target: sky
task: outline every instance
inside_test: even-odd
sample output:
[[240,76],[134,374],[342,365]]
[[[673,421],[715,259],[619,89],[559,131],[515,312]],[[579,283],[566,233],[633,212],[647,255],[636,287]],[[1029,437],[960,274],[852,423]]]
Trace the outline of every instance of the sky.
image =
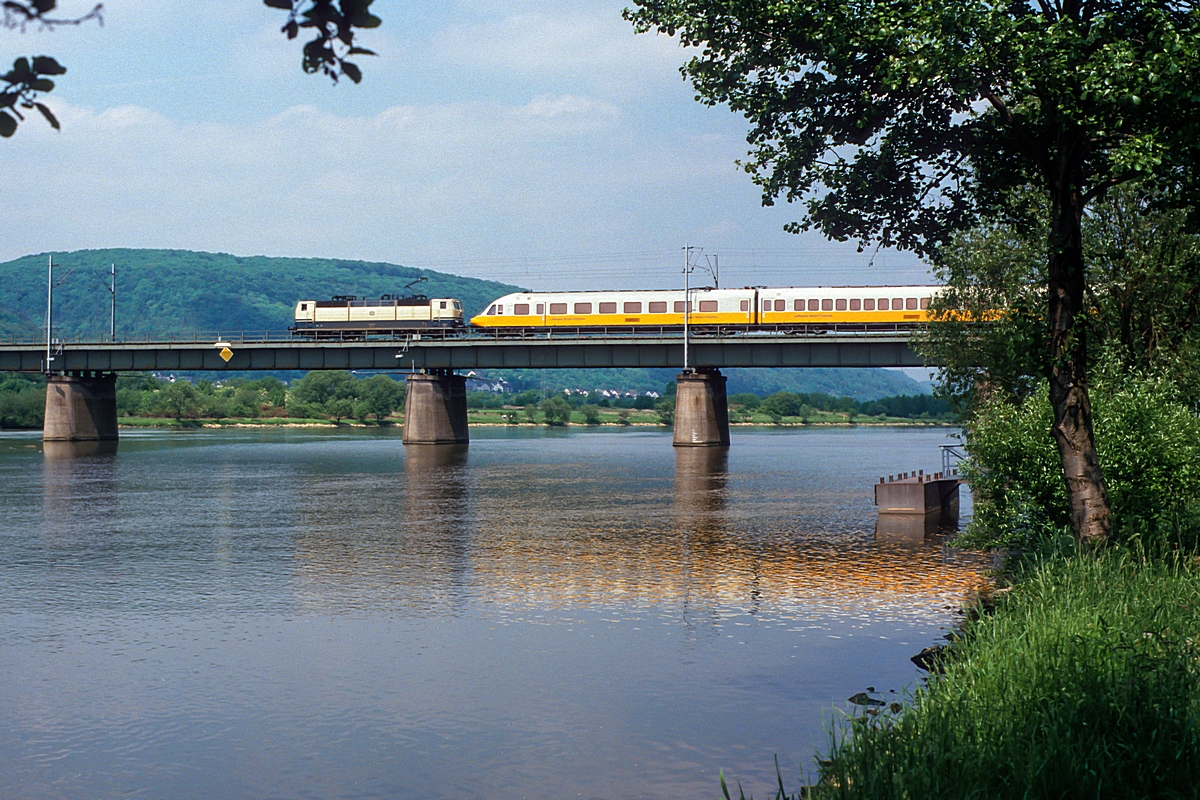
[[[798,205],[763,208],[759,191],[735,162],[746,154],[747,121],[725,108],[702,106],[677,70],[689,53],[668,36],[636,34],[620,13],[626,1],[561,2],[377,0],[372,7],[384,25],[358,35],[379,56],[360,58],[362,84],[301,73],[299,42],[288,42],[278,30],[287,16],[254,0],[105,0],[104,23],[47,31],[0,31],[0,64],[22,55],[53,55],[69,69],[47,100],[62,123],[61,133],[33,118],[0,146],[0,181],[7,201],[0,229],[0,261],[38,252],[110,247],[175,248],[257,255],[381,260],[541,289],[661,288],[681,284],[685,244],[701,266],[717,263],[722,286],[927,283],[928,270],[909,253],[858,251],[853,243],[830,243],[818,234],[790,235],[782,227],[802,214]],[[61,16],[86,13],[91,0],[60,0]]]

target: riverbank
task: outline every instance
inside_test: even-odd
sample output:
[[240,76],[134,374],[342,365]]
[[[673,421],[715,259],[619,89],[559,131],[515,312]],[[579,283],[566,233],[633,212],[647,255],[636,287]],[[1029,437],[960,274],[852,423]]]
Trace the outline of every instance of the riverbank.
[[[118,425],[129,428],[263,427],[397,427],[403,425],[403,415],[393,415],[381,421],[368,421],[345,419],[338,421],[318,418],[266,417],[251,418],[245,417],[180,419],[156,417],[121,417]],[[786,417],[776,421],[765,415],[743,416],[730,421],[731,427],[762,427],[785,428],[873,426],[904,427],[956,427],[952,422],[898,417],[866,417],[829,413],[806,419]],[[570,421],[556,427],[596,427],[600,426],[623,427],[670,427],[655,411],[603,409],[593,422],[582,412],[573,412]],[[467,422],[473,427],[495,426],[510,427],[541,427],[547,425],[542,418],[531,419],[519,409],[470,409]]]
[[1200,571],[1195,558],[1170,555],[1160,561],[1131,549],[1112,549],[1099,554],[1048,558],[1029,565],[1011,587],[996,593],[993,610],[965,624],[955,642],[933,666],[935,674],[902,705],[882,696],[855,696],[857,715],[839,729],[810,796],[826,798],[1006,797],[1195,797],[1194,765],[1200,762]]

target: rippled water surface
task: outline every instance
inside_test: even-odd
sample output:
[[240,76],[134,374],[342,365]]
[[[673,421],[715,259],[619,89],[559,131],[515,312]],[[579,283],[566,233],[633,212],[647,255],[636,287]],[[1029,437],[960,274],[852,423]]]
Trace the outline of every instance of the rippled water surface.
[[564,798],[715,797],[719,768],[761,797],[770,794],[776,753],[792,783],[826,741],[825,726],[848,696],[868,687],[902,689],[920,679],[907,657],[942,636],[955,606],[980,582],[981,560],[925,542],[877,541],[870,486],[882,474],[937,466],[945,429],[836,429],[736,432],[730,452],[672,448],[669,435],[654,431],[473,430],[469,449],[404,448],[396,431],[213,431],[125,434],[116,455],[45,451],[36,435],[0,435],[0,797],[281,797]]

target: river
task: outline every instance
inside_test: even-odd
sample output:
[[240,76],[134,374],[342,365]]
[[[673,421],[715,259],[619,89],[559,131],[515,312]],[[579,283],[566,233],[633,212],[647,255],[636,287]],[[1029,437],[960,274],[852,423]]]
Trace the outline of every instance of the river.
[[759,797],[772,794],[776,754],[790,789],[826,742],[828,723],[863,688],[904,691],[921,679],[908,658],[954,625],[953,609],[982,582],[983,559],[945,548],[940,538],[916,543],[877,541],[870,486],[883,474],[940,467],[937,445],[951,442],[947,429],[867,428],[735,431],[729,453],[672,448],[669,433],[648,429],[473,429],[469,448],[403,447],[397,430],[260,429],[124,433],[116,455],[46,452],[35,434],[0,434],[0,764],[2,797],[631,798],[716,797],[718,769]]

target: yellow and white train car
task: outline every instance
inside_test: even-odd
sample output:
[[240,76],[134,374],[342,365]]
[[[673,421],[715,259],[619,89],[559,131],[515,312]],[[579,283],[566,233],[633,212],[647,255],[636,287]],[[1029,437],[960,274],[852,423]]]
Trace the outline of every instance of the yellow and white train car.
[[[880,286],[872,287],[801,287],[692,290],[688,321],[693,326],[746,326],[918,324],[928,321],[931,300],[942,290],[937,286]],[[522,292],[506,295],[493,301],[484,312],[471,319],[471,326],[488,329],[520,328],[682,326],[684,322],[685,297],[682,289],[654,291]]]

